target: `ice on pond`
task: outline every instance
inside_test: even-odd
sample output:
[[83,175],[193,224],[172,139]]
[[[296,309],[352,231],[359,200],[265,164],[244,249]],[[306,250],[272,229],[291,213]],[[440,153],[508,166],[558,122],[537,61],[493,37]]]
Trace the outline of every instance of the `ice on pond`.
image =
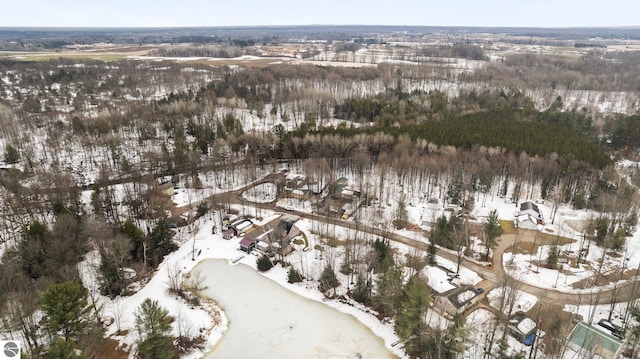
[[229,327],[220,340],[206,358],[356,358],[392,358],[396,357],[385,347],[383,340],[352,316],[341,312],[326,305],[298,295],[270,280],[261,276],[252,269],[243,265],[230,265],[224,260],[205,260],[196,268],[206,275],[206,289],[203,294],[214,299],[223,309],[229,321]]

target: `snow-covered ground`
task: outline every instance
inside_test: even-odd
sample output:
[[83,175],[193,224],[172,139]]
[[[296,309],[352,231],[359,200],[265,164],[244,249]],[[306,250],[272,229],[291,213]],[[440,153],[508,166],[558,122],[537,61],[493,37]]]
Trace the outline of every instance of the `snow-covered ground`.
[[[533,308],[538,301],[538,298],[532,295],[522,291],[518,290],[512,293],[508,289],[506,295],[513,297],[514,304],[513,307],[514,311],[520,311],[527,312]],[[492,307],[500,310],[500,302],[505,295],[504,288],[500,287],[490,291],[487,296]]]
[[273,183],[265,183],[253,187],[246,191],[242,193],[242,198],[248,201],[256,203],[268,203],[272,202],[276,199],[277,191],[277,186]]
[[293,210],[302,212],[311,213],[312,209],[311,203],[309,200],[305,200],[292,198],[284,198],[277,201],[276,206],[282,208],[286,210]]
[[[462,358],[469,359],[480,359],[485,357],[484,348],[486,347],[493,336],[493,348],[492,353],[498,352],[498,342],[500,342],[504,334],[502,328],[499,324],[494,334],[492,331],[496,320],[496,316],[488,310],[480,308],[468,315],[466,319],[466,324],[469,329],[468,344]],[[506,341],[505,350],[507,355],[523,354],[526,359],[531,351],[531,346],[526,346],[518,341],[510,335],[505,336]],[[540,350],[536,353],[538,358],[545,358],[544,353]]]
[[[188,335],[203,333],[207,339],[205,352],[196,351],[186,358],[199,358],[217,343],[228,329],[229,324],[224,313],[215,305],[206,302],[203,309],[190,306],[184,301],[169,293],[169,274],[183,276],[191,271],[191,277],[196,276],[201,267],[192,268],[206,258],[220,258],[229,261],[236,259],[238,264],[243,264],[255,269],[257,256],[249,255],[239,250],[239,238],[225,240],[219,235],[212,235],[212,228],[217,219],[216,216],[204,216],[189,227],[179,228],[176,237],[182,245],[177,251],[166,257],[151,280],[132,296],[111,299],[99,295],[96,278],[96,269],[99,262],[98,254],[93,251],[81,265],[85,284],[104,307],[105,316],[112,318],[114,322],[107,329],[107,335],[119,340],[126,349],[135,346],[137,335],[135,328],[135,311],[145,298],[152,298],[164,306]],[[370,312],[356,303],[346,304],[336,300],[323,301],[323,296],[312,281],[291,285],[286,282],[286,269],[277,266],[264,275],[273,282],[277,283],[300,296],[308,298],[355,317],[358,322],[371,329],[373,333],[363,334],[363,340],[383,340],[387,348],[391,348],[390,344],[398,340],[390,323],[383,324]],[[318,277],[323,260],[314,258],[314,251],[304,252],[300,249],[290,255],[291,264],[297,267],[303,265],[310,266],[314,270],[304,270],[312,279]],[[339,273],[343,286],[338,289],[338,293],[346,291],[347,278]],[[338,346],[326,349],[328,354],[337,353]],[[213,281],[209,286],[220,290],[219,283]],[[272,220],[278,216],[267,215],[263,223]],[[227,302],[223,302],[223,308],[232,312]],[[300,223],[299,226],[304,230],[308,228],[309,224]],[[403,357],[402,351],[397,349],[394,354]],[[271,285],[263,280],[257,282],[266,286]],[[174,334],[178,335],[178,328],[174,325]],[[257,321],[254,315],[250,322]],[[305,308],[304,313],[308,314]]]
[[[206,215],[188,228],[180,228],[176,237],[183,245],[178,251],[167,257],[152,280],[138,293],[128,298],[119,298],[113,301],[104,298],[105,312],[120,316],[119,328],[131,330],[127,335],[119,338],[127,346],[134,346],[136,335],[133,326],[133,311],[145,297],[158,298],[170,311],[172,315],[184,318],[194,318],[194,330],[207,332],[207,350],[221,339],[228,327],[224,314],[218,313],[215,306],[209,306],[206,315],[197,309],[191,309],[167,293],[167,278],[170,268],[180,268],[181,273],[188,273],[196,262],[208,258],[222,258],[228,260],[240,258],[244,254],[238,251],[238,239],[226,241],[210,232],[217,219],[216,215]],[[588,274],[567,268],[565,273],[529,265],[529,261],[545,257],[548,246],[541,246],[539,253],[528,255],[517,254],[511,267],[511,255],[508,251],[504,257],[505,265],[513,276],[536,285],[563,291],[574,291],[569,285]],[[171,199],[179,206],[186,206],[195,200],[201,200],[210,194],[243,187],[242,176],[237,174],[220,181],[220,174],[206,173],[199,176],[203,189],[187,188],[180,182]],[[296,250],[288,256],[288,261],[308,278],[317,278],[329,255],[335,265],[339,265],[343,249],[325,247],[329,252],[321,253],[316,250],[303,250],[302,246],[296,246]],[[326,301],[327,305],[354,315],[359,321],[371,328],[375,334],[383,338],[387,348],[397,339],[391,323],[382,323],[366,309],[355,303],[346,304],[336,301]],[[581,231],[575,224],[593,215],[587,211],[576,211],[561,205],[554,225],[547,224],[540,230],[572,238]],[[407,207],[410,222],[419,224],[427,230],[431,220],[447,212],[443,205],[428,203],[427,196],[413,200]],[[517,209],[516,205],[497,196],[487,196],[484,206],[476,206],[471,216],[481,223],[485,220],[491,210],[496,209],[500,219],[512,220]],[[316,301],[322,301],[323,297],[311,280],[293,285],[286,283],[286,270],[279,266],[263,275],[293,292]],[[381,211],[368,212],[369,208],[363,209],[360,214],[365,223],[388,223],[396,209],[397,198],[391,196]],[[453,288],[444,269],[426,266],[422,273],[438,293]],[[306,234],[309,248],[314,248],[323,241],[323,225],[302,219],[296,225]],[[264,183],[244,192],[242,197],[249,202],[268,201],[275,197],[273,183]],[[282,199],[276,204],[282,208],[290,206],[295,210],[311,212],[311,201],[292,199]],[[536,298],[528,294],[519,292],[516,298],[518,310],[528,311],[536,302]],[[473,285],[482,281],[478,274],[463,267],[460,271],[460,282]],[[337,227],[330,230],[335,238],[354,238],[354,230]],[[637,236],[633,236],[627,247],[630,265],[637,264],[640,258],[632,243]],[[348,289],[349,277],[337,272],[342,285],[336,289],[338,295],[345,294]],[[456,264],[438,257],[439,266],[451,272],[457,272]],[[426,242],[424,234],[418,231],[403,230],[398,233]],[[246,255],[237,261],[255,268],[256,256]],[[528,349],[507,335],[511,349],[519,351]],[[477,310],[474,318],[469,319],[470,324],[477,319],[490,323],[492,318],[484,318],[481,310]],[[400,254],[411,253],[408,248],[392,242],[391,246]],[[545,217],[549,217],[550,207],[544,203],[538,203]],[[261,216],[265,222],[274,218],[269,211],[262,210]],[[488,294],[491,303],[495,303],[499,294],[497,289]],[[234,206],[237,212],[252,213],[252,208]],[[466,357],[472,358],[480,349],[467,349]],[[591,260],[598,258],[598,250],[592,247],[593,254],[587,258]],[[447,321],[434,313],[438,326]],[[112,334],[117,330],[114,322],[107,333]],[[355,178],[349,178],[353,186],[358,186]],[[193,253],[199,253],[195,261],[191,260]],[[256,174],[253,178],[257,182],[261,177]],[[197,357],[203,353],[193,353],[191,357]]]
[[[210,232],[214,224],[220,226],[216,215],[208,214],[188,227],[179,229],[176,238],[182,245],[180,249],[166,258],[153,278],[135,296],[112,299],[101,297],[105,315],[114,319],[114,323],[108,328],[107,334],[116,336],[127,348],[133,346],[137,335],[134,329],[134,311],[146,297],[158,299],[180,323],[189,323],[188,333],[205,333],[207,339],[207,350],[219,341],[227,327],[226,319],[215,305],[208,304],[202,309],[191,309],[186,303],[167,293],[169,272],[188,273],[197,261],[207,258],[223,258],[229,260],[239,257],[237,240],[225,241]],[[250,170],[240,166],[233,170],[213,171],[199,174],[197,188],[186,178],[182,178],[172,190],[172,199],[177,207],[187,207],[205,199],[210,195],[244,187],[248,181],[258,181],[275,169],[267,167]],[[538,253],[529,255],[517,254],[511,266],[511,253],[505,253],[504,263],[511,276],[538,286],[569,292],[575,291],[570,284],[589,276],[591,272],[566,267],[561,272],[539,267],[531,262],[546,258],[549,246],[540,246]],[[588,211],[577,211],[567,206],[560,206],[554,224],[547,223],[540,231],[575,239],[573,243],[561,247],[561,251],[576,251],[582,223],[595,214]],[[407,206],[409,221],[427,231],[433,219],[448,212],[441,203],[432,203],[419,184],[407,184],[403,187],[413,191]],[[358,213],[359,221],[381,228],[392,220],[397,208],[399,192],[393,183],[385,182],[381,204],[362,208]],[[373,329],[375,334],[383,338],[388,348],[396,339],[391,323],[382,324],[366,309],[352,302],[348,305],[328,300],[326,304],[355,315],[357,319]],[[471,214],[472,220],[481,223],[485,221],[490,211],[495,209],[502,220],[513,220],[517,205],[501,197],[489,194],[482,201],[478,201]],[[305,251],[297,246],[296,251],[288,257],[289,262],[310,278],[318,278],[325,261],[316,249]],[[275,268],[265,275],[298,294],[320,301],[322,296],[312,282],[291,285],[287,284],[285,269]],[[249,202],[269,202],[276,199],[274,183],[264,183],[243,192],[243,198]],[[439,268],[426,267],[422,272],[436,291],[442,292],[452,288],[445,271]],[[306,234],[310,249],[322,242],[322,226],[303,219],[297,225]],[[626,248],[627,268],[635,268],[640,262],[640,242],[638,233],[628,239]],[[311,200],[283,199],[276,204],[282,208],[290,207],[298,211],[311,212]],[[476,273],[461,267],[460,282],[474,285],[482,280]],[[331,230],[335,238],[354,238],[354,230],[337,227]],[[427,243],[424,231],[402,230],[397,232]],[[336,173],[336,176],[346,175],[352,188],[366,188],[367,184],[346,173]],[[117,194],[116,199],[123,201],[125,192],[133,190],[126,185],[117,185],[112,188]],[[349,277],[337,273],[342,285],[337,289],[338,295],[347,293]],[[592,244],[587,260],[593,262],[600,258],[602,251]],[[458,271],[455,264],[438,257],[438,264],[450,271]],[[519,305],[524,311],[536,302],[525,294]],[[93,252],[82,265],[95,269],[98,259]],[[330,249],[335,265],[340,265],[342,248]],[[96,294],[95,276],[85,277],[85,284]],[[550,204],[537,202],[547,220],[551,212]],[[409,248],[392,243],[392,247],[400,254],[410,254]],[[611,270],[622,263],[610,259],[605,263],[604,270]],[[239,261],[255,267],[255,256],[246,256]],[[90,201],[90,191],[84,191],[83,199],[87,205]],[[254,209],[242,206],[237,212],[253,213]],[[365,182],[377,176],[374,172],[364,177]],[[292,165],[290,170],[304,173],[303,169]],[[270,213],[263,211],[259,217],[272,218]],[[125,336],[116,335],[120,330],[129,331]],[[204,353],[193,353],[190,357],[199,357]],[[195,261],[191,260],[193,253],[199,253]]]

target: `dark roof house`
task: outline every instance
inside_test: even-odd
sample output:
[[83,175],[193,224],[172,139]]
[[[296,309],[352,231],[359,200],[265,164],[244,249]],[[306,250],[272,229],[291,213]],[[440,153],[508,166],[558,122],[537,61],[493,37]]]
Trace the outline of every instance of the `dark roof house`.
[[256,242],[255,240],[248,238],[243,238],[240,242],[240,250],[245,251],[243,252],[249,253],[255,248]]
[[229,227],[225,230],[224,230],[222,234],[223,238],[228,240],[228,239],[232,238],[237,235],[237,232],[235,228],[233,227]]
[[521,203],[519,213],[518,211],[516,222],[518,228],[532,229],[536,230],[538,225],[544,225],[544,219],[542,214],[538,206],[534,202],[528,201]]
[[477,300],[478,293],[475,291],[473,286],[465,285],[466,286],[457,287],[436,295],[434,299],[434,305],[441,310],[452,315],[463,312],[475,303]]
[[515,338],[522,343],[528,346],[532,345],[536,335],[537,327],[536,323],[530,318],[525,315],[524,312],[518,312],[509,317],[508,329],[509,333]]

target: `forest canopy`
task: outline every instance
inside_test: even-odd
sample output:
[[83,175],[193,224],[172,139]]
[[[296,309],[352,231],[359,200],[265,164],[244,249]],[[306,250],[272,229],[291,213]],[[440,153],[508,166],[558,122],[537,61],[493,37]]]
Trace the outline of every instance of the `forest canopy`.
[[324,135],[335,133],[345,137],[351,137],[361,133],[372,134],[380,132],[392,135],[396,138],[401,135],[408,135],[412,140],[423,139],[438,145],[448,145],[467,149],[478,144],[489,147],[500,147],[518,154],[524,152],[530,155],[546,156],[555,153],[564,159],[581,161],[598,168],[602,168],[611,163],[611,159],[600,145],[575,129],[560,124],[543,121],[534,122],[514,119],[522,117],[521,113],[510,111],[486,111],[452,117],[445,121],[431,121],[418,124],[410,124],[388,127],[344,128],[322,128],[315,131],[306,132],[300,131],[294,133],[299,136],[307,133]]

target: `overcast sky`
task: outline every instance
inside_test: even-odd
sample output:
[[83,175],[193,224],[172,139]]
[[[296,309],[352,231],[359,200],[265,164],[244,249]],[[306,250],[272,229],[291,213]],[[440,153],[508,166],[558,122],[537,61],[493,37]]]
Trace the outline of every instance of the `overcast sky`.
[[368,0],[314,0],[183,0],[179,1],[159,0],[0,0],[0,26],[113,27],[173,27],[198,26],[285,25],[331,24],[460,26],[574,27],[640,26],[640,0]]

